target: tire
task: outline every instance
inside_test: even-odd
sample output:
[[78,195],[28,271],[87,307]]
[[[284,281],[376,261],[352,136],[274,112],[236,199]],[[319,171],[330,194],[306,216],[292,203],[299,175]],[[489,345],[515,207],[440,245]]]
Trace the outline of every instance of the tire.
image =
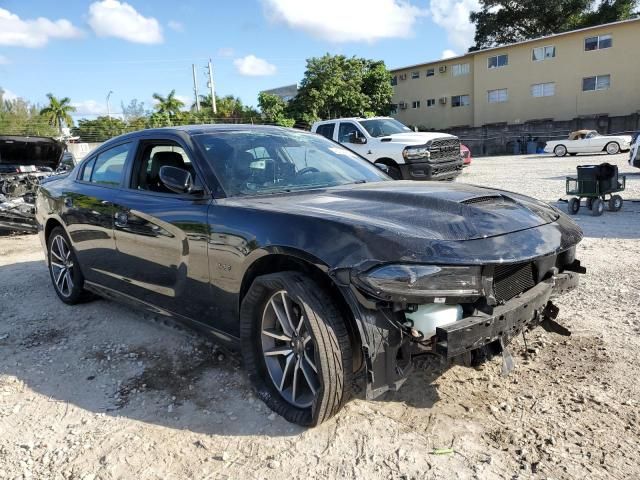
[[604,211],[604,204],[603,200],[599,198],[595,198],[592,204],[592,208],[591,212],[593,216],[601,216]]
[[259,397],[272,410],[290,422],[309,427],[316,426],[336,414],[348,400],[352,383],[353,363],[351,343],[344,320],[331,297],[312,279],[300,272],[281,272],[257,277],[242,301],[240,316],[240,331],[242,355],[250,379]]
[[618,211],[622,208],[623,204],[623,200],[621,196],[619,195],[612,195],[608,201],[608,209],[611,211],[617,212]]
[[589,210],[592,210],[593,204],[593,198],[590,197],[586,199],[586,205]]
[[573,197],[569,199],[567,210],[568,209],[569,214],[573,215],[577,214],[580,208],[580,199],[576,197]]
[[574,153],[569,153],[570,156],[576,156],[577,154],[577,152],[572,152]]
[[616,142],[609,142],[605,147],[605,151],[610,155],[614,155],[619,153],[620,151],[620,147],[618,143]]
[[47,262],[50,275],[54,289],[59,298],[66,304],[73,305],[88,300],[91,296],[88,292],[84,290],[84,279],[77,258],[66,233],[63,228],[58,226],[51,231],[47,244]]
[[402,174],[400,168],[396,166],[388,166],[389,172],[389,176],[395,180],[402,180]]
[[560,157],[562,157],[566,155],[567,154],[567,150],[565,146],[563,145],[557,145],[554,149],[553,153],[554,151],[555,156]]

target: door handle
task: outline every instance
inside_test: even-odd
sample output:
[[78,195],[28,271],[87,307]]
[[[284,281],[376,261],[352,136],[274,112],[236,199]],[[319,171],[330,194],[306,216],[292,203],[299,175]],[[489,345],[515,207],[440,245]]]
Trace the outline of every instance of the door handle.
[[116,226],[121,227],[126,227],[128,223],[128,216],[127,212],[116,212],[114,216],[114,222]]

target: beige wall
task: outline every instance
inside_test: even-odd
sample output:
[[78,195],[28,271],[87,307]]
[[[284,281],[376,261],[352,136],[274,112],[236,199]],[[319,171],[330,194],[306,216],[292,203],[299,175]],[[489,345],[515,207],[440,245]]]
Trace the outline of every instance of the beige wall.
[[[640,43],[640,21],[606,26],[473,54],[449,62],[426,64],[416,68],[403,69],[407,74],[407,80],[398,82],[394,95],[394,103],[405,100],[410,106],[396,115],[399,120],[412,125],[424,125],[431,128],[444,128],[466,124],[476,126],[500,122],[519,123],[535,119],[569,120],[578,116],[595,114],[624,115],[640,111],[640,61],[636,53]],[[445,75],[424,79],[425,70],[440,64],[472,63],[472,74],[465,77],[452,77],[450,67]],[[611,87],[607,90],[582,92],[582,78],[605,74],[611,75]],[[584,38],[603,34],[613,34],[613,44],[611,48],[585,52]],[[531,60],[532,48],[549,45],[556,46],[556,57],[536,62]],[[531,84],[555,82],[555,95],[548,97],[532,97]],[[437,98],[448,96],[447,106],[437,105],[433,108],[426,108],[426,100],[419,110],[412,110],[409,103],[415,99]],[[472,96],[472,107],[451,108],[449,96],[469,92]],[[505,53],[509,55],[509,66],[487,69],[487,57]],[[488,103],[488,90],[508,88],[508,101],[503,103]],[[418,68],[422,74],[419,80],[412,80],[409,73]]]

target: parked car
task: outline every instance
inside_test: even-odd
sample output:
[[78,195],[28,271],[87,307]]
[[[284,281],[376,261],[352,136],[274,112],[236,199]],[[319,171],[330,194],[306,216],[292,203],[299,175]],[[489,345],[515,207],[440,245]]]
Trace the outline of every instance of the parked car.
[[558,312],[549,299],[575,286],[582,268],[574,255],[582,234],[579,227],[555,208],[522,195],[457,183],[395,181],[349,150],[318,135],[279,127],[240,125],[169,127],[136,132],[109,140],[89,155],[67,175],[50,178],[41,185],[37,197],[38,228],[55,293],[66,304],[75,304],[95,293],[178,319],[240,349],[259,398],[288,421],[315,426],[338,412],[348,399],[355,375],[361,378],[367,399],[398,388],[410,374],[412,354],[428,352],[446,359],[501,350],[516,335],[535,326],[562,329],[552,320]]
[[463,159],[463,167],[467,167],[471,164],[472,160],[472,155],[470,149],[466,146],[462,144],[460,144],[460,149],[461,155]]
[[65,144],[54,139],[46,137],[12,136],[2,135],[0,139],[0,228],[23,232],[36,232],[34,212],[35,193],[40,181],[52,175],[59,166],[65,157]]
[[631,143],[632,143],[631,147],[630,152],[629,164],[634,167],[640,168],[640,132],[635,134],[634,138]]
[[544,150],[545,153],[553,153],[559,157],[569,154],[573,156],[579,153],[594,153],[605,152],[611,155],[630,150],[631,136],[627,135],[600,135],[596,130],[580,130],[572,132],[566,140],[547,141]]
[[450,180],[461,174],[463,162],[460,156],[459,138],[448,134],[431,132],[415,132],[393,118],[385,117],[373,118],[344,118],[317,122],[312,125],[312,132],[320,134],[339,143],[373,163],[384,168],[393,179],[425,180]]

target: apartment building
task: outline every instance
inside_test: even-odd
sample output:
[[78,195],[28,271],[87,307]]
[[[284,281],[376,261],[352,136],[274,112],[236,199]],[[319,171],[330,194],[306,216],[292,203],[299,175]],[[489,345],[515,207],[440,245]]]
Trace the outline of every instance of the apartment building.
[[636,18],[469,53],[455,58],[413,65],[392,70],[394,90],[395,117],[406,124],[438,129],[465,126],[479,127],[483,125],[501,123],[516,124],[536,120],[570,120],[581,116],[602,115],[616,116],[640,113],[640,18]]

